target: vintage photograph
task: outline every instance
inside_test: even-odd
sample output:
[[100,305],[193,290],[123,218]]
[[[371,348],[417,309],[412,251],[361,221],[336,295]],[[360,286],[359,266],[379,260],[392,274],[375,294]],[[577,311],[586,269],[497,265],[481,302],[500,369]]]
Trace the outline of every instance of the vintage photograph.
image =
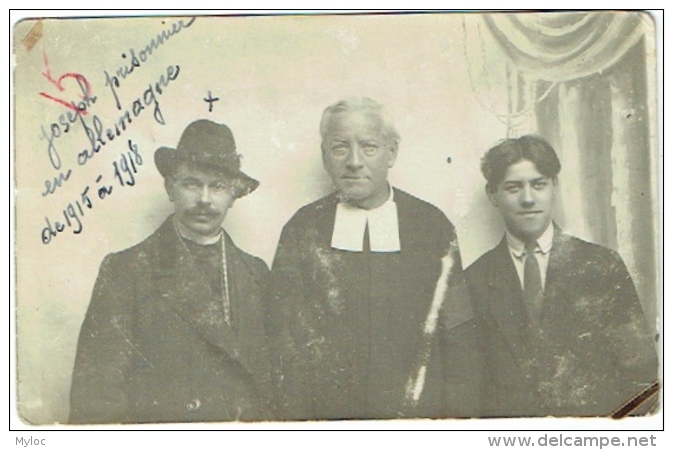
[[16,228],[16,410],[22,422],[32,425],[77,425],[397,419],[624,417],[661,414],[661,287],[659,235],[656,21],[646,12],[633,11],[574,12],[301,14],[46,18],[23,19],[14,26],[14,136]]

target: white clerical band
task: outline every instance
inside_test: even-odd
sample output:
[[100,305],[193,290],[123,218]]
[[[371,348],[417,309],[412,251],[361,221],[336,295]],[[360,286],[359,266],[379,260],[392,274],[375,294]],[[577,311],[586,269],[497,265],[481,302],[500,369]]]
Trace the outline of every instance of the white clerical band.
[[370,248],[372,252],[399,252],[401,249],[399,235],[397,204],[391,198],[382,205],[372,210],[367,210],[342,202],[337,205],[335,221],[331,245],[334,249],[357,252],[363,252],[364,232],[368,225]]

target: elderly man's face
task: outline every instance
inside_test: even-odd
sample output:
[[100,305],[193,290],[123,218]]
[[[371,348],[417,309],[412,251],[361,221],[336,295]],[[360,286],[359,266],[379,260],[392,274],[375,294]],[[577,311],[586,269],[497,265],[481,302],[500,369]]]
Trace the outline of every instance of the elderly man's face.
[[518,238],[525,242],[538,239],[550,224],[556,191],[556,181],[540,173],[535,164],[528,160],[522,160],[513,164],[507,169],[503,181],[497,185],[495,192],[488,192],[490,200],[500,211],[505,221],[508,231]]
[[324,166],[343,199],[365,209],[370,209],[381,205],[387,200],[389,193],[387,179],[388,171],[395,163],[398,148],[396,143],[386,136],[380,119],[356,110],[355,112],[340,113],[333,116],[323,137],[322,150]]
[[172,177],[166,180],[165,186],[170,199],[174,204],[176,218],[182,225],[194,233],[204,237],[209,237],[217,235],[229,209],[233,205],[235,198],[230,180],[222,175],[186,165],[181,165],[176,170]]

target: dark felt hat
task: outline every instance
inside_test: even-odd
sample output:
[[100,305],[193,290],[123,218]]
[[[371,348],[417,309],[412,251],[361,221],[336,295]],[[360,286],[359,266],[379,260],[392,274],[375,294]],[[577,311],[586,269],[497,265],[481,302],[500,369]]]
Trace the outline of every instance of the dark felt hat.
[[170,177],[178,164],[184,162],[218,171],[236,180],[236,191],[237,197],[241,197],[253,191],[259,186],[259,182],[241,171],[241,155],[236,153],[236,147],[232,131],[225,125],[216,123],[206,119],[200,119],[187,126],[180,139],[177,148],[161,147],[154,154],[155,165],[164,178]]

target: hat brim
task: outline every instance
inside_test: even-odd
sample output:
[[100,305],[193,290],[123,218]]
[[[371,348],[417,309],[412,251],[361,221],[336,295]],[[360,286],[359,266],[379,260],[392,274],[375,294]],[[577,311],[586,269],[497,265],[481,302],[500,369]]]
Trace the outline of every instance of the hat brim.
[[154,153],[154,162],[160,174],[165,178],[170,178],[173,174],[178,164],[185,163],[196,166],[200,166],[212,171],[220,172],[228,177],[233,178],[238,182],[235,185],[235,196],[239,198],[249,194],[259,187],[259,181],[247,175],[239,169],[231,167],[225,164],[197,159],[181,153],[170,147],[161,147]]

